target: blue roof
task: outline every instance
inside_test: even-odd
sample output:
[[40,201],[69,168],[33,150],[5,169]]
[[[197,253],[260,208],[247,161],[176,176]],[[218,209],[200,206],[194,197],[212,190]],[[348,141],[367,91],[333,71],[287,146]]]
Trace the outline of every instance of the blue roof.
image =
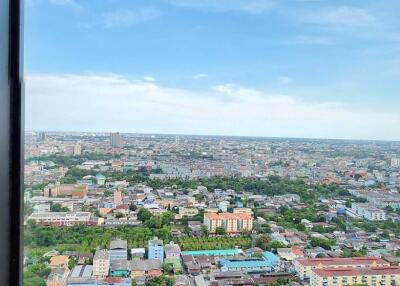
[[229,256],[236,255],[242,252],[240,249],[225,249],[221,250],[206,250],[186,251],[182,251],[182,255],[204,256]]
[[105,176],[99,173],[97,175],[96,173],[96,178],[99,179],[99,178],[103,179],[107,178]]
[[277,257],[274,253],[266,251],[264,253],[263,251],[263,256],[264,260],[268,261],[272,265],[277,264],[279,261],[280,260],[278,256]]
[[228,268],[243,268],[264,267],[271,267],[278,263],[279,262],[279,258],[274,254],[270,252],[266,251],[267,252],[263,252],[263,259],[258,259],[236,260],[228,260],[224,259],[219,261],[220,264]]

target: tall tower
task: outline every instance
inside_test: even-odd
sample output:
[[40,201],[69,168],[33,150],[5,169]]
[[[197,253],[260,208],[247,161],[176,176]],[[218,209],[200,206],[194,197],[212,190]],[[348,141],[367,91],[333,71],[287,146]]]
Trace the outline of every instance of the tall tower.
[[113,147],[122,148],[124,144],[124,141],[122,135],[118,132],[114,133],[110,133],[110,145]]

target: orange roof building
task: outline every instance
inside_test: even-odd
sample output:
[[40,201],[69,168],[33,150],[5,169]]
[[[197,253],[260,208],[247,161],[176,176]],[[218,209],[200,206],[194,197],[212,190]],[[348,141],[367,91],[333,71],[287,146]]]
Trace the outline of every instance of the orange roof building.
[[251,231],[253,226],[253,218],[250,214],[240,213],[204,213],[204,224],[207,226],[210,233],[215,233],[217,228],[223,228],[226,233],[239,233],[243,231]]
[[302,258],[294,260],[294,266],[297,273],[301,279],[310,278],[313,272],[313,270],[318,269],[347,268],[353,268],[355,269],[377,267],[386,267],[391,265],[388,262],[380,258],[376,257],[352,257],[350,258],[318,258],[310,259]]
[[381,266],[379,267],[355,268],[350,267],[344,268],[337,268],[315,269],[311,275],[310,284],[312,286],[318,286],[322,285],[331,286],[358,285],[400,285],[400,266]]

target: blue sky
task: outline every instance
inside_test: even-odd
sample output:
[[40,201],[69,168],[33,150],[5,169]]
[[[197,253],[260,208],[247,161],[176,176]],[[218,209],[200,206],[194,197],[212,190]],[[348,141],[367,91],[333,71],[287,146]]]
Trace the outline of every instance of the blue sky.
[[266,0],[104,0],[28,0],[25,11],[25,56],[27,111],[27,128],[38,130],[60,130],[146,132],[235,135],[400,140],[400,21],[396,15],[400,8],[400,2],[395,0],[382,1]]

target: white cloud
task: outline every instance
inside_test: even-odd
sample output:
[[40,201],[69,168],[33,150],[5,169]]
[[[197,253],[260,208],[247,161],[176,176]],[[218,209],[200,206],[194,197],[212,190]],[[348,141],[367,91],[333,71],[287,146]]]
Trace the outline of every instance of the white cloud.
[[153,77],[150,76],[147,76],[143,77],[144,80],[152,82],[156,81],[157,80]]
[[327,8],[310,13],[307,13],[301,16],[301,20],[305,23],[318,25],[336,29],[360,28],[364,28],[373,27],[378,25],[377,19],[371,14],[367,10],[357,7],[343,6],[333,7]]
[[202,73],[198,73],[200,74],[195,74],[193,77],[193,79],[198,80],[208,77],[208,74]]
[[293,82],[293,78],[286,76],[280,76],[278,79],[279,83],[285,85],[289,84]]
[[141,8],[133,10],[120,10],[109,12],[103,13],[102,16],[103,24],[106,28],[126,26],[129,26],[144,22],[151,20],[160,16],[160,11],[156,9],[148,7],[143,7],[145,8]]
[[206,10],[210,10],[218,12],[231,11],[238,11],[252,14],[256,14],[263,13],[269,11],[274,7],[277,2],[276,0],[168,0],[166,1],[176,6],[190,8],[202,9]]
[[295,97],[278,94],[273,94],[232,84],[220,85],[203,92],[163,87],[152,82],[131,80],[121,76],[109,74],[32,74],[26,78],[26,129],[107,131],[116,130],[123,132],[174,133],[239,135],[346,138],[369,139],[400,139],[400,114],[396,112],[375,111],[363,109],[359,106],[353,107],[338,103],[326,102],[307,102]]

